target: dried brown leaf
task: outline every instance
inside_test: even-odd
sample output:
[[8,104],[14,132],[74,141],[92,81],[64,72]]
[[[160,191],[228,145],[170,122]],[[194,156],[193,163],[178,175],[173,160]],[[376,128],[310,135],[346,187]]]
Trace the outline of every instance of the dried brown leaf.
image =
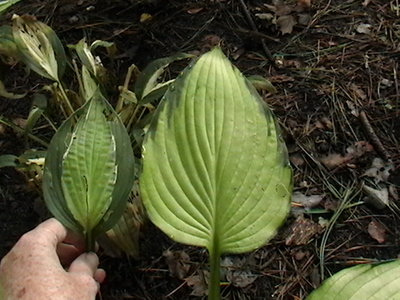
[[162,255],[166,258],[166,262],[169,268],[169,271],[171,275],[172,276],[179,279],[184,279],[187,275],[190,269],[190,258],[188,254],[184,251],[175,251],[165,250]]
[[293,29],[293,28],[297,23],[297,22],[294,17],[295,16],[289,15],[282,15],[277,19],[276,23],[280,29],[280,30],[283,35],[292,33]]
[[381,244],[385,242],[386,240],[386,230],[384,226],[379,222],[375,220],[373,220],[369,223],[368,227],[368,231],[369,235],[379,243]]
[[258,276],[254,274],[249,270],[245,269],[246,261],[237,257],[233,257],[227,256],[222,260],[221,265],[226,268],[226,278],[228,282],[234,286],[242,288],[246,287],[253,283],[258,277]]
[[366,24],[362,23],[364,24],[359,24],[356,28],[357,33],[364,34],[370,34],[371,32],[372,25],[370,24]]
[[297,5],[307,8],[311,7],[311,0],[298,0],[297,3]]
[[288,15],[293,11],[293,7],[288,5],[285,5],[279,1],[275,4],[273,5],[265,4],[263,5],[269,9],[269,10],[273,12],[278,16],[283,16]]
[[329,169],[333,169],[344,165],[348,163],[351,159],[352,158],[348,156],[344,156],[336,153],[331,153],[333,154],[330,154],[321,158],[320,159],[321,163],[326,167]]
[[324,195],[311,195],[307,196],[300,192],[294,192],[292,196],[292,202],[294,202],[301,205],[306,208],[311,208],[317,206],[321,202],[324,197]]
[[184,279],[187,285],[191,287],[192,287],[192,291],[190,295],[193,296],[197,296],[199,297],[206,296],[208,292],[208,288],[206,280],[205,281],[206,274],[203,273],[206,271],[204,271],[199,270],[197,275],[193,275]]
[[290,226],[288,230],[288,234],[285,240],[285,244],[289,246],[290,245],[304,245],[308,243],[314,236],[322,231],[322,227],[318,224],[313,221],[314,220],[304,218],[304,216],[298,216],[294,223]]
[[385,162],[380,158],[374,158],[370,168],[365,171],[363,175],[364,176],[370,177],[374,179],[375,183],[385,182],[389,178],[391,170],[395,169],[393,163],[389,162]]
[[203,7],[199,7],[197,8],[192,8],[187,10],[187,13],[192,15],[196,14],[200,12],[205,8]]

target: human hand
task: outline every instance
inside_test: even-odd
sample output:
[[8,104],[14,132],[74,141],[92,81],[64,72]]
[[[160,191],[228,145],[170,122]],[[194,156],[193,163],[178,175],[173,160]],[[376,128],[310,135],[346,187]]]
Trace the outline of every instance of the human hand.
[[[105,278],[105,271],[98,268],[99,261],[96,253],[84,253],[84,244],[82,240],[70,232],[56,219],[52,218],[44,222],[31,231],[23,235],[12,249],[2,260],[0,264],[0,283],[4,290],[4,300],[45,300],[49,299],[56,300],[94,300],[99,289],[99,285]],[[68,271],[64,270],[63,266],[69,266]]]

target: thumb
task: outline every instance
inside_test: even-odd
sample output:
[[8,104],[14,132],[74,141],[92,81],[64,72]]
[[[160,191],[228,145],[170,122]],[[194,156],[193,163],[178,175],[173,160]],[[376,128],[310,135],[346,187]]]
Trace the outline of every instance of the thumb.
[[75,274],[88,275],[92,277],[95,275],[99,262],[98,256],[94,253],[92,252],[88,252],[90,253],[84,253],[82,254],[73,261],[70,266],[68,272],[72,274]]

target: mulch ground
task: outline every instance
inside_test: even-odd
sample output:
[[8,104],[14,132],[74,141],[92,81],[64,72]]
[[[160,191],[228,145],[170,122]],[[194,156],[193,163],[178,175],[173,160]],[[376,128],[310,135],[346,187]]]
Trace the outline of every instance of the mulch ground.
[[[154,59],[184,51],[199,54],[219,43],[235,65],[246,75],[256,74],[268,78],[278,90],[277,94],[261,93],[278,118],[289,152],[294,174],[295,189],[292,213],[275,239],[257,251],[239,256],[226,256],[223,262],[227,266],[222,291],[226,299],[303,299],[326,278],[343,268],[363,263],[378,262],[397,258],[400,252],[399,236],[400,138],[400,93],[399,89],[400,35],[400,7],[398,1],[380,0],[259,1],[226,0],[202,1],[104,1],[89,0],[21,1],[0,22],[8,24],[12,13],[31,14],[52,27],[65,44],[75,44],[83,37],[91,42],[97,39],[115,42],[118,50],[116,59],[103,61],[120,86],[128,67],[133,64],[141,68]],[[101,264],[108,272],[108,278],[102,289],[102,299],[199,299],[204,291],[204,278],[207,268],[207,254],[204,250],[175,243],[149,223],[142,232],[140,245],[141,251],[140,259],[112,258],[100,252]],[[32,228],[45,217],[40,204],[40,191],[35,184],[28,183],[29,176],[11,168],[2,168],[0,172],[0,257],[4,256],[22,233]],[[0,79],[13,91],[28,91],[28,96],[20,100],[0,99],[0,116],[15,122],[25,119],[29,112],[33,94],[40,89],[40,79],[27,75],[22,67],[0,65]],[[0,126],[0,154],[20,154],[28,148],[41,149],[38,145],[4,125]],[[172,75],[180,70],[170,69]]]

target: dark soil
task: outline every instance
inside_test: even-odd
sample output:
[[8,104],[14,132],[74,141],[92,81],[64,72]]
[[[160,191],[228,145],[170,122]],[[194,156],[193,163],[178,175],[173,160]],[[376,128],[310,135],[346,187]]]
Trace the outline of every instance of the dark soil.
[[[258,278],[245,287],[233,281],[224,283],[222,289],[225,299],[304,299],[325,278],[346,267],[362,263],[379,262],[397,258],[400,253],[400,212],[398,208],[400,180],[400,94],[399,90],[400,24],[398,1],[384,0],[361,1],[311,0],[311,6],[285,13],[267,8],[273,1],[216,0],[212,1],[128,1],[26,0],[17,5],[0,22],[8,24],[12,13],[31,14],[52,27],[65,44],[75,44],[83,37],[91,42],[97,39],[115,42],[118,49],[116,59],[103,61],[112,74],[116,85],[121,85],[128,67],[133,63],[142,69],[149,61],[181,51],[200,53],[219,43],[233,62],[245,75],[256,74],[269,78],[279,91],[274,96],[263,91],[263,97],[278,117],[289,151],[294,173],[295,191],[307,195],[322,195],[322,201],[310,210],[297,203],[293,203],[293,213],[275,239],[261,249],[235,258],[237,270],[247,271]],[[207,269],[207,254],[204,250],[175,243],[149,223],[141,233],[141,259],[112,258],[100,252],[102,266],[109,273],[102,289],[102,299],[200,299],[190,295],[193,290],[183,279],[171,273],[163,252],[168,249],[174,253],[186,253],[190,259],[179,263],[190,265],[183,278],[198,274]],[[40,190],[27,174],[9,167],[0,170],[0,258],[5,255],[22,233],[31,229],[47,216],[42,210]],[[27,117],[34,93],[40,90],[41,79],[34,75],[27,76],[22,66],[1,66],[0,78],[9,89],[16,92],[27,91],[29,96],[21,100],[0,99],[0,117],[16,122]],[[27,149],[44,147],[1,124],[0,131],[0,154],[21,154]],[[390,205],[382,210],[363,202],[369,195],[362,185],[389,190]],[[381,158],[391,168],[389,177],[380,182],[363,175],[375,158]],[[276,18],[284,14],[293,16],[298,22],[288,34],[282,34],[283,28],[259,16],[267,13]],[[376,237],[371,231],[371,222],[382,227],[386,235]],[[50,141],[51,132],[37,131],[45,141]],[[350,206],[339,208],[346,199],[346,191],[350,191]],[[144,12],[153,17],[145,22],[138,21]],[[179,71],[183,65],[179,64],[169,71],[173,74]],[[336,219],[332,226],[318,225]],[[294,8],[297,1],[283,1]]]

